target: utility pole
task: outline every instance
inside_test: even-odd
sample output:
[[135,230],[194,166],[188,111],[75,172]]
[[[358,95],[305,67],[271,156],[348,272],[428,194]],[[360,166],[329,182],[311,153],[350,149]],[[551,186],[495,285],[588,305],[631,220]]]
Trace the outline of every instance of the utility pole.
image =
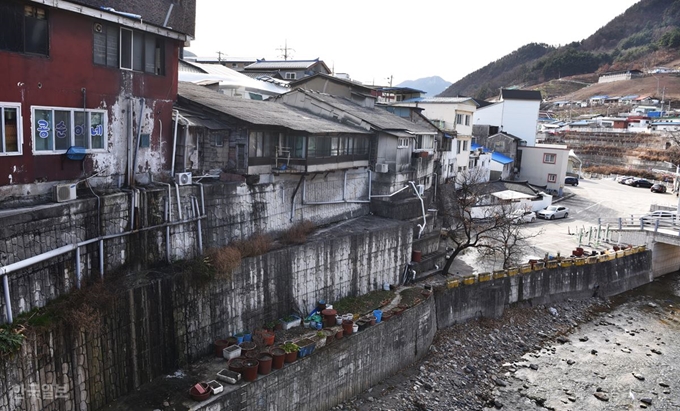
[[392,87],[393,79],[393,75],[391,75],[385,79],[388,80],[390,89]]
[[281,51],[283,54],[281,56],[284,60],[288,60],[289,57],[293,57],[290,54],[290,52],[295,51],[295,50],[288,47],[287,44],[287,38],[284,43],[284,47],[281,47],[276,49],[277,51]]
[[220,51],[217,52],[218,56],[218,62],[222,63],[222,55],[225,55],[226,57],[226,53],[224,53]]

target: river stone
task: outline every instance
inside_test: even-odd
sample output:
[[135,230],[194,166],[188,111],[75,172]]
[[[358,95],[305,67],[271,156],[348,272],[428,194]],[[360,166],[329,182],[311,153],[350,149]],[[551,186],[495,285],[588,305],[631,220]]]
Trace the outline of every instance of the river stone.
[[609,401],[609,398],[607,394],[603,392],[597,392],[593,395],[597,398],[602,401]]

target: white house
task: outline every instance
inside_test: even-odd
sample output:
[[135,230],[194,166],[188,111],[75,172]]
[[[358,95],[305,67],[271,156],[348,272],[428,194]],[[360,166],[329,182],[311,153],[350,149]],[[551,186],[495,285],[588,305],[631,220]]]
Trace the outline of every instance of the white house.
[[470,97],[421,97],[406,100],[393,104],[394,107],[416,108],[435,125],[445,133],[455,136],[451,142],[453,146],[450,151],[442,151],[440,159],[442,181],[455,177],[456,173],[466,171],[469,167],[474,113],[480,104]]
[[540,91],[522,90],[510,90],[502,89],[499,101],[487,106],[481,107],[475,111],[473,123],[476,125],[483,125],[498,126],[500,130],[518,137],[527,142],[527,145],[532,146],[535,144],[540,104],[542,100]]
[[522,160],[518,178],[528,181],[528,183],[536,186],[545,187],[548,192],[560,193],[563,187],[569,161],[569,157],[570,151],[566,145],[537,144],[534,146],[524,146],[519,148]]

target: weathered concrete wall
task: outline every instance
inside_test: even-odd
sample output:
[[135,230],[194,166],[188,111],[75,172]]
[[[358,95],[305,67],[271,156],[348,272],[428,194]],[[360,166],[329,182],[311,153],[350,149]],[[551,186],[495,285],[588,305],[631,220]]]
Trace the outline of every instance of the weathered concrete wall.
[[[646,244],[647,248],[652,251],[652,268],[653,276],[656,277],[676,271],[680,268],[680,238],[671,230],[667,230],[661,229],[658,233],[651,230],[620,230],[620,241],[629,244]],[[613,233],[611,238],[614,238],[619,234]]]
[[[152,279],[146,277],[125,279],[136,286],[116,296],[114,305],[104,319],[103,332],[99,335],[83,334],[65,327],[37,333],[24,344],[21,354],[0,363],[0,409],[38,409],[42,406],[57,410],[98,409],[114,399],[131,391],[154,378],[192,363],[210,352],[212,342],[240,331],[260,328],[266,321],[280,318],[298,309],[306,313],[321,299],[333,301],[382,288],[383,282],[395,283],[404,264],[410,260],[412,233],[410,224],[367,216],[330,231],[321,230],[309,238],[306,244],[277,250],[256,258],[245,259],[229,278],[202,283],[180,275]],[[27,390],[32,384],[55,384],[66,386],[66,400],[40,401],[36,398],[17,399],[13,391],[17,386]],[[414,330],[405,330],[401,342],[413,352],[422,353],[435,332],[432,326],[416,349],[410,339]],[[386,365],[380,376],[393,369]]]
[[[199,251],[197,222],[179,222],[185,220],[199,217],[191,203],[195,197],[201,207],[200,186],[184,186],[179,188],[179,208],[177,192],[174,187],[155,186],[140,190],[136,193],[126,192],[80,199],[69,203],[54,203],[28,209],[0,211],[0,257],[4,256],[0,263],[4,266],[68,245],[104,236],[117,235],[128,232],[133,228],[139,232],[105,240],[104,245],[104,259],[105,273],[125,265],[135,268],[161,262],[193,258]],[[279,183],[258,185],[212,183],[203,185],[206,216],[201,223],[204,248],[226,245],[236,239],[246,238],[256,233],[278,233],[303,220],[310,220],[319,226],[368,215],[369,204],[341,202],[337,204],[311,205],[302,204],[302,189],[298,190],[292,202],[298,180],[282,179]],[[13,315],[44,305],[49,301],[71,290],[76,284],[75,255],[71,252],[9,275]],[[349,200],[368,196],[368,173],[351,170],[345,180],[343,173],[329,173],[306,183],[307,201],[341,201],[344,186]],[[99,244],[95,243],[80,247],[83,279],[99,277]],[[5,300],[0,298],[0,323],[6,322]],[[168,221],[180,224],[171,225],[169,247],[166,240],[166,228],[162,225]],[[170,207],[169,219],[164,216],[167,200]]]
[[314,411],[331,409],[335,405],[360,393],[421,358],[427,353],[436,333],[434,299],[430,298],[388,321],[367,328],[359,333],[336,341],[314,354],[287,365],[282,369],[222,395],[213,397],[194,409],[208,411],[247,410],[267,409],[273,411]]
[[473,318],[501,316],[508,305],[518,302],[529,302],[541,304],[568,298],[586,298],[594,296],[609,296],[621,293],[647,283],[653,279],[651,268],[652,253],[641,248],[636,248],[634,253],[630,250],[614,254],[566,261],[559,267],[557,262],[549,263],[555,267],[537,267],[533,269],[529,266],[493,273],[480,274],[478,278],[468,277],[462,281],[453,280],[448,283],[449,288],[437,291],[436,295],[438,328],[444,328]]

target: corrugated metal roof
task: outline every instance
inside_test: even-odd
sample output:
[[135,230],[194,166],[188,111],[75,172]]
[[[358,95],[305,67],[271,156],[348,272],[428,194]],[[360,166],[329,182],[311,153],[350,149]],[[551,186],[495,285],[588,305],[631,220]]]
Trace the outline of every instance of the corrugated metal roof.
[[424,124],[415,123],[407,119],[400,117],[381,108],[370,108],[361,106],[343,97],[339,97],[305,90],[296,90],[299,92],[304,93],[315,99],[319,100],[361,119],[370,124],[375,128],[383,130],[407,130],[417,134],[433,133],[437,133],[438,129],[433,126],[428,127]]
[[[502,154],[497,152],[491,152],[492,158],[492,160],[499,163],[504,165],[512,163],[514,161],[513,159]],[[485,153],[489,153],[490,151],[485,147],[483,147],[477,144],[471,144],[471,148],[473,151],[481,147]]]
[[450,104],[457,103],[461,103],[471,101],[475,106],[478,103],[473,99],[469,97],[421,97],[419,98],[414,98],[405,100],[399,103],[392,104],[398,107],[400,103],[412,103],[416,102],[421,103],[446,103]]
[[257,125],[277,126],[299,131],[305,131],[312,134],[331,133],[371,134],[369,132],[360,128],[338,123],[274,101],[264,101],[232,98],[211,90],[190,83],[180,82],[178,88],[178,92],[180,103],[184,99],[231,116],[246,122]]

